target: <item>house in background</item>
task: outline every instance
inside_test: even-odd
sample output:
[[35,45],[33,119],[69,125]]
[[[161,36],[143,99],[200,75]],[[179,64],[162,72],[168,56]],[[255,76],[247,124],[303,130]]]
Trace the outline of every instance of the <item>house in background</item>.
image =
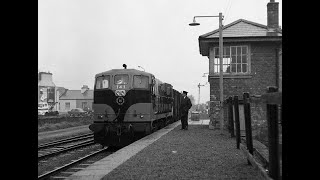
[[93,90],[89,90],[88,86],[86,85],[82,85],[84,86],[80,89],[82,90],[70,90],[62,88],[60,90],[62,94],[60,95],[59,100],[59,107],[58,111],[61,112],[67,112],[75,108],[80,108],[85,109],[83,108],[88,108],[92,109],[93,97]]
[[[279,3],[272,0],[267,5],[267,26],[254,22],[242,19],[233,22],[227,25],[223,26],[223,80],[224,96],[222,101],[231,96],[238,95],[241,99],[243,92],[247,92],[252,95],[253,94],[260,95],[266,93],[267,86],[277,86],[281,92],[282,88],[282,31],[279,26],[278,7]],[[220,72],[219,49],[219,29],[213,31],[200,36],[199,43],[200,55],[209,57],[209,75],[208,80],[210,84],[210,115],[210,121],[218,122],[219,115],[220,101],[219,70]]]
[[55,111],[58,110],[58,102],[59,92],[56,91],[57,88],[54,82],[53,83],[52,73],[48,72],[39,72],[38,75],[38,103],[43,102],[43,103],[47,103],[53,106],[53,110]]

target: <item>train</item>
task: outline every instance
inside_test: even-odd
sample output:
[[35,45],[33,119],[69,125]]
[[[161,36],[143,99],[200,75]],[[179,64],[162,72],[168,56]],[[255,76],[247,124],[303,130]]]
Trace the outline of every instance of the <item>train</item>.
[[173,122],[180,120],[180,107],[182,95],[180,92],[173,88],[171,84],[163,82],[158,79],[151,73],[134,69],[127,69],[127,65],[123,64],[123,69],[112,69],[95,75],[94,91],[92,108],[93,110],[93,123],[89,125],[89,129],[93,132],[95,143],[110,147],[122,147],[132,143],[139,134],[144,136],[152,133],[155,131],[160,129]]

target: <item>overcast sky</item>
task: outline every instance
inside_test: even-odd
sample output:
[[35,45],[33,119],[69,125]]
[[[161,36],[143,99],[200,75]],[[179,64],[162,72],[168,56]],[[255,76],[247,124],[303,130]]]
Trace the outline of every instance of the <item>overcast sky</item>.
[[[202,25],[192,27],[187,24],[192,22],[193,16],[218,16],[221,11],[224,17],[223,26],[239,19],[244,19],[262,24],[267,25],[267,4],[270,0],[39,0],[38,13],[38,70],[52,72],[55,85],[74,90],[79,89],[84,85],[88,85],[90,89],[93,89],[95,74],[115,68],[122,68],[123,63],[127,64],[128,68],[143,70],[137,66],[143,67],[145,71],[153,74],[160,80],[171,84],[179,91],[185,90],[195,97],[196,102],[198,102],[198,84],[206,84],[208,78],[201,76],[209,71],[209,62],[208,57],[202,56],[199,52],[198,36],[219,28],[219,18],[200,18],[196,20]],[[210,100],[209,83],[201,89],[200,102],[203,103]],[[279,4],[279,24],[282,28],[282,0],[276,0]]]

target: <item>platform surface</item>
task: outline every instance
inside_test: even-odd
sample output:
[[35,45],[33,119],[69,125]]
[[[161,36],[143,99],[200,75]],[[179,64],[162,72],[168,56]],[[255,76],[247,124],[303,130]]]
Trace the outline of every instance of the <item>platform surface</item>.
[[89,180],[110,179],[262,179],[258,171],[251,166],[247,164],[247,160],[241,150],[237,149],[235,139],[230,137],[227,133],[222,133],[219,131],[209,129],[209,120],[192,121],[188,120],[189,126],[188,130],[180,130],[181,126],[180,120],[146,137],[145,137],[94,163],[86,168],[71,175],[68,179]]

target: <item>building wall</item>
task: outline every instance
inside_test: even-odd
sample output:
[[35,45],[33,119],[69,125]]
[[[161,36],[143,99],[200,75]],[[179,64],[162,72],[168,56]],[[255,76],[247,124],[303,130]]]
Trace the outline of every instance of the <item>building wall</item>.
[[279,53],[279,91],[283,92],[282,91],[282,48],[280,48]]
[[[60,98],[59,102],[60,104],[60,108],[59,112],[67,112],[71,110],[72,109],[76,108],[76,100],[61,100]],[[70,102],[70,108],[71,109],[67,110],[65,104],[66,102]]]
[[87,107],[89,107],[91,110],[92,108],[93,99],[91,100],[77,100],[76,104],[77,108],[84,108],[82,106],[82,102],[87,102],[86,108]]
[[[279,57],[277,53],[280,46],[274,43],[258,42],[253,43],[249,43],[249,52],[251,56],[250,59],[251,66],[250,71],[250,75],[245,78],[238,77],[230,78],[223,78],[224,96],[224,100],[231,96],[238,95],[241,100],[243,96],[243,92],[247,92],[251,95],[260,95],[266,93],[267,86],[277,86],[279,81],[280,71],[281,68],[278,67],[280,64],[277,59]],[[209,81],[210,83],[210,99],[211,103],[210,105],[211,109],[210,109],[212,116],[210,116],[211,120],[218,119],[219,117],[219,106],[217,102],[221,99],[220,98],[219,75],[215,78],[210,77]],[[209,69],[209,72],[213,72],[213,69]],[[228,43],[223,45],[228,46]],[[243,45],[243,43],[240,44]]]
[[[236,95],[241,96],[243,92],[249,92],[249,94],[262,94],[266,92],[267,86],[277,86],[277,73],[278,68],[277,67],[276,54],[278,46],[271,43],[263,43],[250,43],[250,49],[249,53],[251,54],[250,60],[251,66],[250,71],[251,69],[250,77],[246,76],[245,78],[238,77],[230,78],[224,78],[224,100],[230,96]],[[215,78],[210,78],[210,95],[214,95],[216,98],[216,100],[219,100],[219,89],[220,91],[219,82],[219,75]],[[210,100],[214,100],[211,96]],[[213,72],[211,69],[208,71]]]

